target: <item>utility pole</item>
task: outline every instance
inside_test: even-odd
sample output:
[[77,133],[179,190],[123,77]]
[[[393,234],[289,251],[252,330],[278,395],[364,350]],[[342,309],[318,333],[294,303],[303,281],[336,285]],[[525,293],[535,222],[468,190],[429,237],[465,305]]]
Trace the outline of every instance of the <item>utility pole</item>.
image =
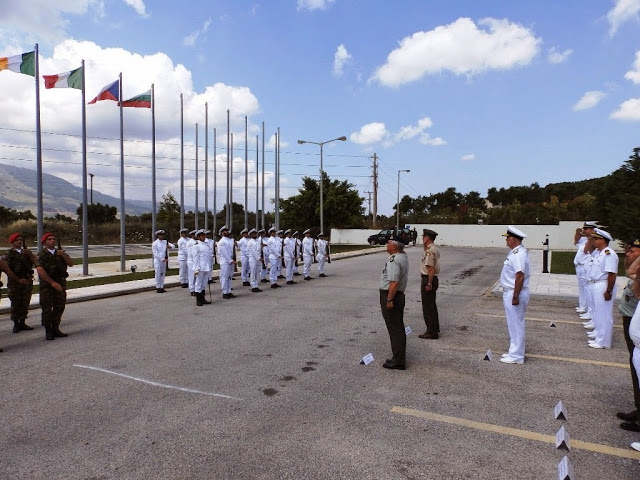
[[378,228],[376,227],[377,221],[377,208],[378,186],[378,169],[377,156],[375,152],[373,155],[373,210],[372,214],[373,228]]

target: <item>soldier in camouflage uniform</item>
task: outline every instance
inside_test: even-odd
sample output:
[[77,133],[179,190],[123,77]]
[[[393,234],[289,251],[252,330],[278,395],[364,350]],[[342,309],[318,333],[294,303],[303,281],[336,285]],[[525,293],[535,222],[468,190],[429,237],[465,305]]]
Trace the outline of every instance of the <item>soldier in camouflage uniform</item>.
[[[14,274],[8,266],[8,265],[4,260],[0,259],[0,272],[5,272],[10,281],[15,281],[13,282],[21,283],[25,282],[25,280],[18,277]],[[3,285],[1,281],[0,280],[0,289]],[[2,352],[2,349],[0,349],[0,352]]]
[[74,266],[71,258],[61,249],[56,249],[55,245],[56,241],[54,234],[48,232],[44,234],[41,240],[43,247],[40,251],[36,262],[40,283],[40,303],[42,311],[42,325],[46,328],[46,340],[53,340],[57,337],[64,337],[69,336],[60,331],[59,327],[66,302],[66,289],[67,267]]
[[27,248],[23,246],[23,240],[20,233],[13,233],[9,238],[9,242],[12,246],[5,256],[8,266],[19,279],[24,279],[26,282],[19,282],[15,281],[10,278],[8,282],[8,295],[11,302],[11,318],[14,323],[13,333],[17,333],[23,330],[33,330],[32,327],[26,324],[26,320],[33,289],[33,266],[36,260],[32,252]]

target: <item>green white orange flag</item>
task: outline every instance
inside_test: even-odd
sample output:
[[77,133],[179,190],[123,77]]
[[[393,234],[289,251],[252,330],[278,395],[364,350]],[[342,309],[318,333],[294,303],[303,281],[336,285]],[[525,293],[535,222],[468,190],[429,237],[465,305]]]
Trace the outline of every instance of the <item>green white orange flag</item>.
[[55,88],[71,88],[82,89],[82,67],[77,68],[77,69],[67,72],[54,75],[43,75],[46,89]]
[[151,108],[151,89],[145,92],[122,102],[122,107],[150,108]]
[[34,51],[7,57],[0,57],[0,71],[5,69],[35,77],[35,63],[36,59]]

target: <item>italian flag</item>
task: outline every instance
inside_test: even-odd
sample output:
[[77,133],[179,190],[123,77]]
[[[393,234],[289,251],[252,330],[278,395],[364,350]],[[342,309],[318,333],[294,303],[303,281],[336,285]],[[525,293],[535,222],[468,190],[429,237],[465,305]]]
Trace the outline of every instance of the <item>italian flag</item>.
[[145,92],[122,102],[122,106],[124,107],[147,108],[151,108],[151,89]]
[[82,78],[83,74],[82,67],[77,68],[77,69],[67,72],[54,75],[43,75],[46,89],[55,88],[71,88],[82,89]]
[[35,51],[12,56],[0,58],[0,70],[10,70],[14,72],[29,75],[35,77]]

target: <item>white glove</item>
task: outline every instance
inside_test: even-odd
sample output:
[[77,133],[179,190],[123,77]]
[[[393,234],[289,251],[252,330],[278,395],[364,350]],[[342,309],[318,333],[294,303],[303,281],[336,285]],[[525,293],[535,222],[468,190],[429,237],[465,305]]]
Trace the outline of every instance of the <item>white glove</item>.
[[194,270],[194,276],[198,276],[199,272],[199,270]]

